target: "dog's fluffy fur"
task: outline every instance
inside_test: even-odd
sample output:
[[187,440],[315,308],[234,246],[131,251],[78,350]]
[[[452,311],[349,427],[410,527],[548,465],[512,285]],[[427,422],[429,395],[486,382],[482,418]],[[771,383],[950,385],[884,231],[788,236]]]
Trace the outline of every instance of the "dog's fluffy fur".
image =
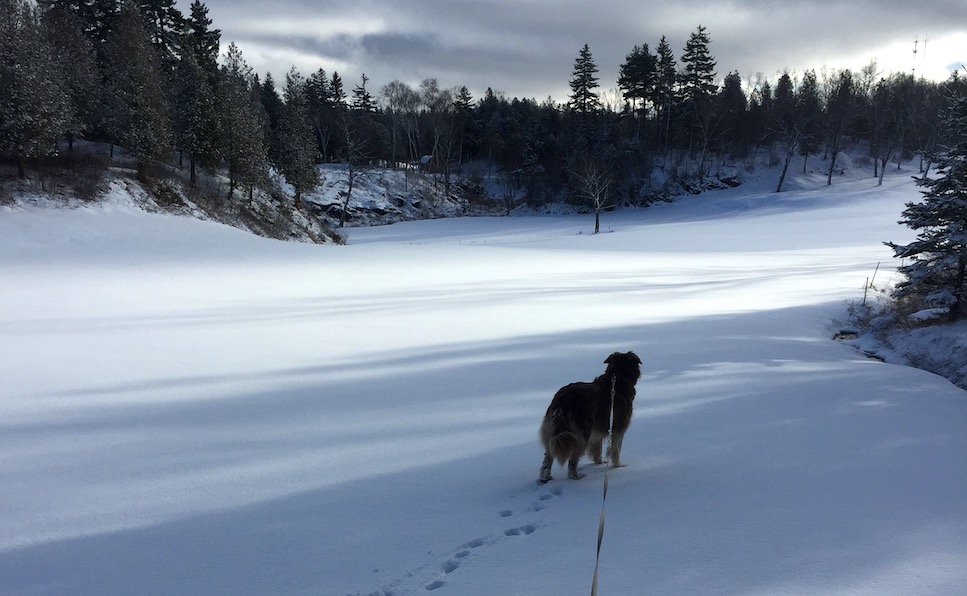
[[582,478],[577,469],[578,460],[586,452],[596,465],[602,463],[602,443],[609,433],[612,404],[612,388],[614,392],[613,419],[610,442],[607,455],[613,467],[621,467],[620,452],[624,435],[630,424],[636,383],[640,377],[641,359],[632,352],[623,353],[614,352],[604,362],[608,365],[605,372],[590,382],[573,383],[560,388],[550,403],[540,428],[539,435],[545,454],[539,477],[540,483],[545,483],[552,479],[551,470],[554,460],[563,465],[566,460],[568,467],[568,477],[575,480]]

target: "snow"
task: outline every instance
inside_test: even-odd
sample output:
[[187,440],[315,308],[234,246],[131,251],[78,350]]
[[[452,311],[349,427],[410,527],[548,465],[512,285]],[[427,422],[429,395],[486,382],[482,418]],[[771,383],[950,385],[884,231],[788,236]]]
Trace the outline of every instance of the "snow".
[[122,200],[68,210],[29,206],[0,209],[0,594],[570,594],[590,591],[604,468],[582,462],[585,479],[571,482],[557,465],[549,485],[535,483],[542,455],[535,435],[544,409],[558,386],[598,375],[612,350],[635,350],[645,362],[623,455],[627,467],[611,471],[599,579],[601,594],[963,594],[967,588],[967,394],[939,375],[870,359],[832,337],[879,262],[879,280],[896,267],[883,240],[902,242],[913,234],[896,223],[904,204],[920,197],[909,173],[891,171],[880,188],[869,178],[838,176],[832,187],[793,179],[788,193],[770,193],[774,179],[638,210],[603,214],[603,234],[591,235],[591,215],[447,219],[351,230],[348,247],[271,241],[214,223],[141,211]]

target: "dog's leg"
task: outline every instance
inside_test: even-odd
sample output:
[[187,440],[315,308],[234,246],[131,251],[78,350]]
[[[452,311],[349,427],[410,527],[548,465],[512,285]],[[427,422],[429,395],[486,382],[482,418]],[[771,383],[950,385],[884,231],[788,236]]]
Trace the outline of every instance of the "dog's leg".
[[568,463],[568,478],[574,480],[578,480],[584,477],[584,475],[578,473],[577,468],[578,461],[581,455],[580,453],[571,458]]
[[596,465],[603,463],[602,456],[602,450],[603,436],[596,433],[592,433],[587,450],[588,455]]
[[620,454],[624,433],[612,433],[610,444],[609,442],[608,453],[609,459],[613,467],[625,467],[625,465],[620,463]]
[[539,481],[542,484],[546,483],[552,479],[551,471],[553,463],[553,457],[549,453],[545,453],[545,456],[540,470]]

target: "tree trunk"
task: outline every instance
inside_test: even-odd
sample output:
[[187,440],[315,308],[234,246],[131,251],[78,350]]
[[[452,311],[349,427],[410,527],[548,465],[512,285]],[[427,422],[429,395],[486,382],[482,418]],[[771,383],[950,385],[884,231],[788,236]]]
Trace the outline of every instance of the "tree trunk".
[[790,150],[786,156],[775,193],[780,193],[786,176],[789,165],[793,156],[793,152]]
[[831,185],[832,178],[835,165],[838,153],[838,141],[830,147],[829,151],[831,154],[831,159],[827,179],[827,186]]

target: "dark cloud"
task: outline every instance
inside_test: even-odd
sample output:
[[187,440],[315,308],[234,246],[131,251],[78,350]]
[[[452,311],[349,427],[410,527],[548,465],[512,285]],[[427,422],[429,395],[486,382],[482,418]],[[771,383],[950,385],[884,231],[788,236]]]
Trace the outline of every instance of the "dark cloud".
[[588,43],[600,68],[601,88],[614,87],[620,63],[635,44],[648,43],[653,50],[663,34],[678,57],[690,33],[700,24],[708,29],[720,77],[734,70],[750,80],[758,71],[770,77],[781,71],[847,67],[858,69],[875,57],[884,70],[906,70],[917,66],[912,52],[914,40],[928,38],[927,54],[920,53],[919,73],[925,73],[928,59],[936,63],[933,76],[943,76],[944,65],[958,64],[967,58],[940,42],[959,34],[962,46],[967,48],[967,3],[962,0],[931,0],[919,3],[897,0],[844,2],[829,0],[683,0],[676,2],[613,0],[602,3],[572,0],[394,0],[277,0],[273,2],[209,0],[210,15],[223,33],[223,42],[235,40],[256,70],[283,73],[294,64],[306,73],[321,67],[339,70],[345,80],[354,80],[364,71],[376,86],[397,79],[414,84],[433,76],[444,86],[466,85],[478,95],[489,86],[510,96],[564,98],[575,56],[584,43]]

